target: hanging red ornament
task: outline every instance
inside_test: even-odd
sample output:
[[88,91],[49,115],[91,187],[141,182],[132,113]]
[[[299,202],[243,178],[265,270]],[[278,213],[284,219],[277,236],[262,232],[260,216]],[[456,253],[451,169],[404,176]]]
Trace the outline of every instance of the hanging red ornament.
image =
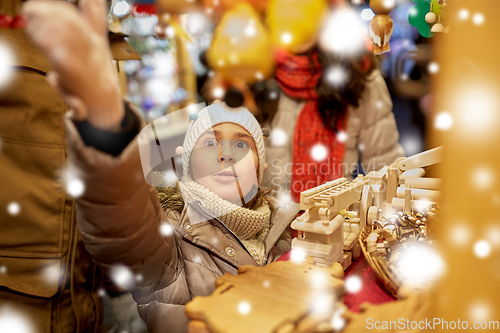
[[10,27],[11,24],[13,19],[12,18],[11,16],[4,14],[0,14],[0,28],[6,28]]
[[27,22],[24,16],[20,15],[18,15],[14,17],[11,24],[10,25],[11,28],[17,29],[21,29],[25,27],[27,23]]

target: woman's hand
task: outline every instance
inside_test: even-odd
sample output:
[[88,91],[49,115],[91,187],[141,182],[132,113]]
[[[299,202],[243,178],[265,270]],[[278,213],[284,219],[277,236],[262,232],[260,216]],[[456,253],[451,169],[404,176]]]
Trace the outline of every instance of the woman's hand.
[[57,89],[65,101],[73,110],[73,118],[79,121],[86,120],[94,127],[104,130],[112,131],[117,130],[124,115],[124,109],[117,77],[113,68],[111,54],[107,37],[107,8],[104,0],[80,0],[78,7],[68,2],[48,0],[28,1],[23,8],[23,13],[27,20],[26,32],[36,46],[44,53],[51,63],[53,71],[47,77],[50,84]]

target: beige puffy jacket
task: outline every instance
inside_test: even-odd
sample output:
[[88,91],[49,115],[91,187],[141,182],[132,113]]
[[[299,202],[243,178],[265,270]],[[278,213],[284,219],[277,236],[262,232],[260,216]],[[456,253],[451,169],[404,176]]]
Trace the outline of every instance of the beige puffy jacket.
[[[381,169],[384,165],[390,164],[399,157],[404,156],[404,150],[398,142],[399,135],[392,109],[392,101],[385,82],[380,71],[375,70],[369,77],[362,95],[359,107],[348,106],[347,135],[343,165],[343,176],[350,179],[353,171],[358,167],[359,156],[361,153],[361,162],[365,172]],[[293,138],[297,117],[305,104],[305,100],[296,100],[282,93],[280,98],[277,112],[271,123],[264,126],[271,130],[271,137],[265,141],[266,147],[266,159],[268,168],[264,175],[261,188],[269,189],[274,187],[278,194],[284,189],[290,188]]]
[[[68,162],[85,184],[85,193],[77,199],[77,222],[87,249],[104,272],[113,276],[113,268],[123,264],[130,269],[136,278],[131,289],[132,294],[138,305],[139,314],[147,324],[149,332],[186,332],[188,321],[183,308],[193,297],[210,295],[215,290],[215,279],[225,273],[237,274],[237,268],[241,265],[258,265],[235,237],[215,218],[200,218],[198,214],[206,216],[199,204],[184,195],[185,206],[181,214],[172,210],[163,211],[160,205],[156,188],[149,186],[144,180],[139,153],[137,136],[116,158],[84,144],[73,123],[67,119]],[[291,240],[287,228],[298,211],[298,205],[293,203],[280,207],[270,198],[272,227],[265,241],[265,246],[268,263],[274,261],[291,248]],[[175,227],[172,235],[164,236],[160,231],[160,225],[167,221]],[[191,224],[189,217],[194,221],[205,221]]]

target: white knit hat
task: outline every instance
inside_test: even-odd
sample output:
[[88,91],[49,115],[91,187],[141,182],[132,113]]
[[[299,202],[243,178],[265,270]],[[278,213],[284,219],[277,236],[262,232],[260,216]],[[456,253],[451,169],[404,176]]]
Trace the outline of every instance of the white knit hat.
[[219,102],[206,107],[197,114],[197,119],[192,121],[188,129],[184,140],[182,157],[183,173],[186,177],[189,173],[189,164],[192,152],[199,138],[208,130],[221,123],[233,123],[241,126],[251,135],[255,143],[259,164],[257,181],[260,186],[264,170],[265,161],[264,142],[262,130],[258,122],[246,107],[232,108],[228,106],[223,102]]

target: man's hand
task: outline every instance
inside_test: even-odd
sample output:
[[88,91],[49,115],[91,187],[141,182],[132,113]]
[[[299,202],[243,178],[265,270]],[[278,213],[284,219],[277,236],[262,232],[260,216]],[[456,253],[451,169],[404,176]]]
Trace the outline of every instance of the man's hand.
[[105,0],[79,0],[79,8],[65,1],[40,0],[27,2],[23,8],[23,13],[27,19],[26,32],[33,42],[47,57],[51,63],[53,71],[47,77],[50,84],[57,89],[65,101],[73,110],[75,120],[86,120],[93,126],[100,129],[112,131],[117,130],[124,114],[124,110],[117,78],[113,68],[111,54],[107,37],[106,12]]

